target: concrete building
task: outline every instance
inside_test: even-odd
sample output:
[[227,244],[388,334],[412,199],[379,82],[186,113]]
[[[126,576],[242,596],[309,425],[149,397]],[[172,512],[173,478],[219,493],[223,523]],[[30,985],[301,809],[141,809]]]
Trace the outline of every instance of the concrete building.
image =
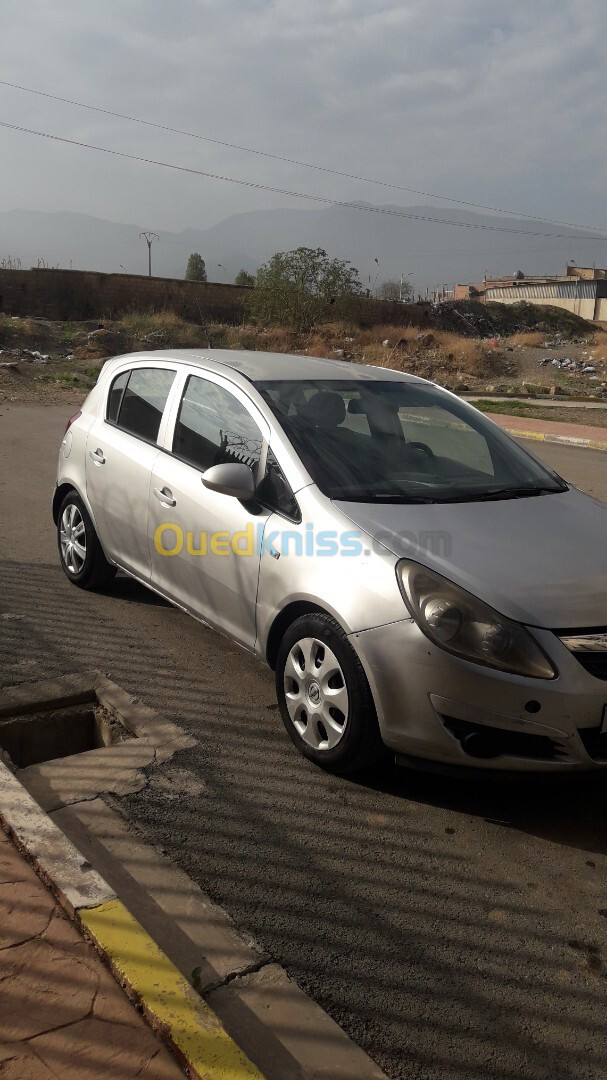
[[607,270],[593,267],[580,267],[570,264],[564,276],[527,276],[523,275],[505,278],[488,278],[480,283],[468,285],[455,285],[454,290],[455,299],[473,299],[489,302],[493,301],[509,304],[524,302],[553,306],[565,309],[591,321],[607,322]]

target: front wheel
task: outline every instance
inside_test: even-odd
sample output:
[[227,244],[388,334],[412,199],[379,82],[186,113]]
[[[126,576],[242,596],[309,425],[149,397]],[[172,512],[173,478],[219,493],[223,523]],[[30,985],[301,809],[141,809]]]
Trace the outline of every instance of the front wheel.
[[280,645],[276,668],[276,689],[280,711],[288,734],[303,755],[329,771],[343,773],[363,769],[377,762],[387,753],[382,742],[371,692],[360,661],[342,629],[330,616],[319,613],[302,616],[290,626]]
[[116,568],[106,560],[89,514],[80,496],[75,492],[69,492],[64,498],[59,511],[57,529],[58,546],[62,569],[70,581],[81,588],[91,590],[104,588],[111,582],[116,573]]

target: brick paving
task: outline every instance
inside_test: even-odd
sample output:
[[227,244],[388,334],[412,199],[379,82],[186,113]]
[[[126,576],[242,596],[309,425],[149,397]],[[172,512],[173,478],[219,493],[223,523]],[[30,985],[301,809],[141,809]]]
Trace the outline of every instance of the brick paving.
[[184,1072],[125,995],[92,947],[80,933],[8,837],[0,829],[0,1077],[4,1080],[129,1080],[183,1080]]

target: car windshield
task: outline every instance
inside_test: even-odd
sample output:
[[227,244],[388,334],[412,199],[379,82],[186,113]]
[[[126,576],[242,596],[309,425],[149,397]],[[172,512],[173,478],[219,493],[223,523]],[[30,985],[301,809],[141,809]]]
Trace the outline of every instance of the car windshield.
[[366,379],[360,380],[293,380],[256,382],[256,386],[279,421],[315,483],[325,495],[334,500],[392,502],[448,502],[532,497],[569,490],[559,475],[539,463],[475,409],[437,387],[406,380]]

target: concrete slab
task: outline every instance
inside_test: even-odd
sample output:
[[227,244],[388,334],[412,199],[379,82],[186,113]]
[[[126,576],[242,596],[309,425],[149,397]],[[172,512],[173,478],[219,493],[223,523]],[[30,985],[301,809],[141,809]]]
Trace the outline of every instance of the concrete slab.
[[279,965],[271,964],[259,971],[233,980],[208,994],[207,1000],[228,1031],[238,1031],[239,1044],[254,1060],[263,1060],[267,1080],[387,1080],[386,1074],[364,1053],[322,1009],[307,996]]
[[78,908],[98,905],[114,897],[113,890],[82,856],[55,823],[43,813],[34,799],[4,764],[0,762],[0,788],[2,795],[0,806],[0,821],[5,829],[14,839],[19,847],[33,863],[42,877],[52,885],[66,909],[72,913]]
[[91,863],[97,868],[126,906],[186,978],[191,979],[194,968],[200,968],[200,985],[203,990],[264,963],[268,958],[254,941],[241,935],[225,912],[211,901],[191,879],[154,848],[140,840],[119,815],[99,798],[88,802],[59,809],[52,814],[53,819]]
[[50,811],[71,803],[94,798],[101,793],[109,792],[119,796],[139,791],[145,786],[146,778],[142,770],[155,762],[156,749],[146,741],[138,739],[31,766],[18,772],[18,778],[45,811]]

